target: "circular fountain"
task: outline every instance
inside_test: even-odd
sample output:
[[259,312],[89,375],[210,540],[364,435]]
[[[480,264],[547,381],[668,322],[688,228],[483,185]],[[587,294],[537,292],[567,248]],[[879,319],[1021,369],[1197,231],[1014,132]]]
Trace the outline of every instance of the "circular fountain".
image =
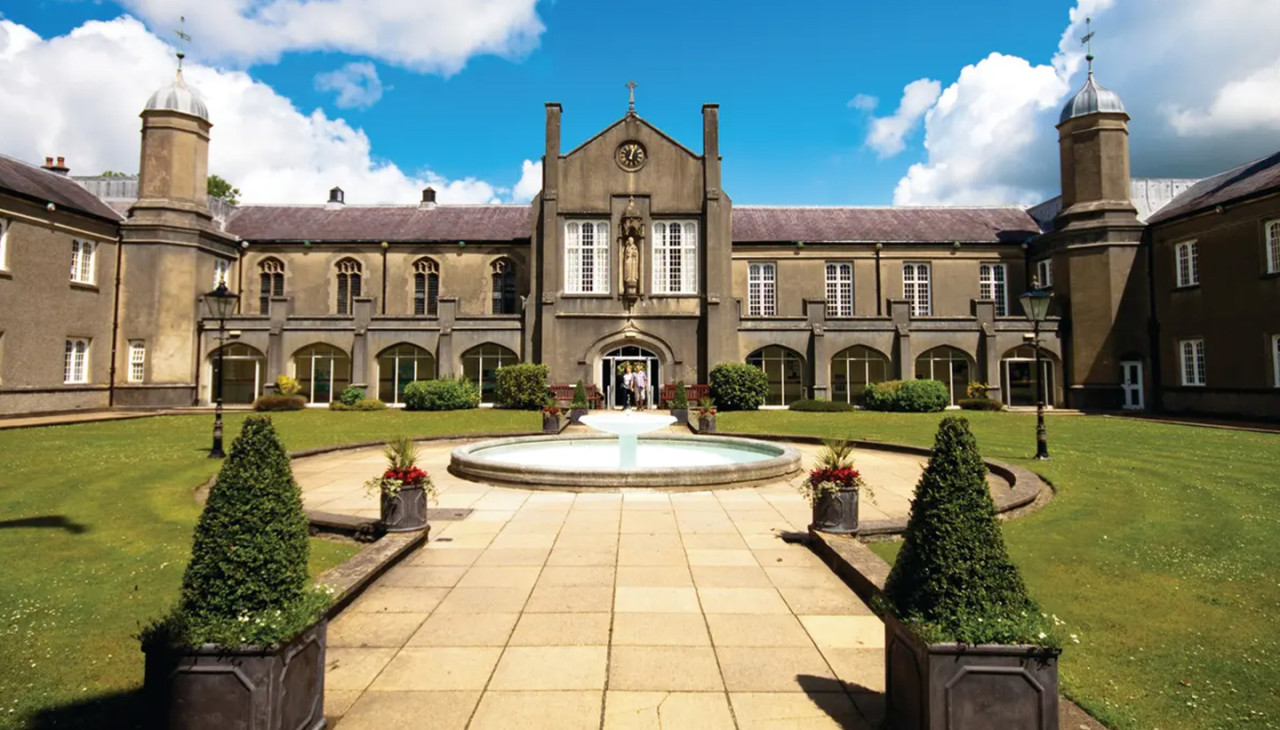
[[601,433],[574,437],[546,436],[501,438],[458,447],[452,452],[450,470],[457,475],[486,482],[580,489],[613,489],[625,487],[704,488],[709,486],[750,485],[785,477],[800,470],[800,453],[789,446],[741,438],[706,435],[649,434],[666,428],[676,421],[673,417],[631,412],[619,414],[595,414],[582,417],[581,423]]

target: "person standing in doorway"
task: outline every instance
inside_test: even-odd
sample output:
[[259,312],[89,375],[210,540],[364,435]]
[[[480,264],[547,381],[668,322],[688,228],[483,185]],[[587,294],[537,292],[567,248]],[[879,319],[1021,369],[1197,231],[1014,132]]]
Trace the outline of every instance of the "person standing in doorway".
[[648,379],[647,373],[643,364],[637,364],[633,379],[635,387],[637,408],[642,409],[647,409]]
[[630,361],[623,363],[623,376],[622,378],[623,386],[626,396],[624,410],[628,410],[632,408],[634,401],[634,376]]

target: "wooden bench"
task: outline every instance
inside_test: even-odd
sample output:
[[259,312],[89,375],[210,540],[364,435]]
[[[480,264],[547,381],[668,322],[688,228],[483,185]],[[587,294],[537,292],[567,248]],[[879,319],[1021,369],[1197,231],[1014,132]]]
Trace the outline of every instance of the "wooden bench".
[[[575,385],[550,385],[549,389],[557,405],[563,408],[569,407],[573,400]],[[588,402],[590,409],[600,409],[602,402],[602,395],[595,384],[584,385]]]
[[[695,384],[693,385],[686,385],[686,397],[690,408],[696,408],[700,400],[711,396],[710,386],[703,384]],[[676,384],[665,384],[662,388],[660,402],[659,406],[663,408],[670,408],[670,402],[675,398]]]

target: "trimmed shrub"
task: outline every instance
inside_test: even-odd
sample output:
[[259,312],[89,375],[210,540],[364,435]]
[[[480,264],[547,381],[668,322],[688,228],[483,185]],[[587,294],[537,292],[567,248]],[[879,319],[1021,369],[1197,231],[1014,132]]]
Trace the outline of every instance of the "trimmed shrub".
[[180,601],[173,615],[160,628],[153,627],[151,635],[189,646],[208,642],[223,645],[250,644],[271,645],[287,640],[318,618],[329,598],[326,591],[308,590],[309,522],[303,511],[300,489],[293,478],[288,457],[268,416],[248,416],[219,474],[195,529],[191,558],[184,574]]
[[549,393],[548,381],[549,369],[545,364],[521,363],[502,367],[497,370],[495,389],[495,401],[507,408],[525,410],[536,410],[542,408]]
[[302,395],[264,395],[257,398],[253,404],[253,409],[260,412],[275,411],[293,411],[305,409],[307,402]]
[[965,418],[952,416],[943,419],[936,434],[934,451],[918,483],[900,553],[885,584],[884,597],[889,609],[928,642],[994,643],[1033,643],[1046,645],[1050,629],[1008,555],[985,477],[987,471]]
[[580,378],[577,382],[574,388],[573,396],[570,407],[573,409],[589,409],[589,404],[584,383]]
[[403,397],[406,410],[415,411],[440,411],[474,409],[479,406],[481,398],[478,388],[466,378],[444,377],[426,381],[417,381],[410,383],[405,387]]
[[719,363],[711,369],[709,378],[712,395],[720,410],[728,411],[743,410],[756,410],[765,403],[769,388],[767,376],[762,369],[743,363]]
[[968,384],[966,390],[966,394],[969,399],[983,399],[988,398],[988,393],[990,389],[989,384],[973,381]]
[[350,407],[354,406],[361,400],[366,396],[362,388],[355,386],[349,386],[342,391],[337,400],[344,405]]
[[789,410],[804,412],[846,412],[854,410],[854,406],[850,403],[838,401],[829,401],[821,399],[800,399],[789,404]]
[[984,397],[980,398],[968,398],[959,400],[957,404],[960,408],[965,410],[988,411],[998,411],[1003,410],[1004,406],[1001,402]]
[[869,409],[880,411],[916,412],[936,412],[944,410],[950,401],[950,395],[945,384],[935,380],[910,380],[906,381],[889,381],[868,384],[865,391],[866,404]]
[[674,410],[687,410],[689,406],[687,396],[687,390],[683,381],[677,381],[673,398],[671,402],[670,408]]
[[332,401],[329,405],[329,410],[340,411],[368,411],[385,410],[387,407],[385,403],[378,399],[362,398],[351,405],[347,405],[341,401]]
[[301,384],[295,379],[286,375],[279,375],[275,381],[275,390],[278,395],[285,396],[297,395],[301,393]]

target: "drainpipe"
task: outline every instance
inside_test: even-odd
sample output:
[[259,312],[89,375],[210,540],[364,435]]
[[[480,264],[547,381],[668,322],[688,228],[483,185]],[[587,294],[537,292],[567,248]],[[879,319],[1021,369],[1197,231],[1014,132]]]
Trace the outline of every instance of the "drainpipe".
[[883,316],[883,304],[881,274],[881,251],[884,245],[878,242],[874,248],[876,268],[876,306],[877,316]]
[[114,408],[115,402],[115,386],[117,370],[118,339],[120,312],[120,297],[122,274],[123,242],[123,234],[117,233],[117,250],[113,299],[112,333],[111,340],[111,355],[109,369],[108,398],[108,408]]
[[1153,238],[1150,226],[1143,229],[1141,243],[1146,249],[1147,276],[1149,313],[1148,318],[1148,329],[1151,377],[1151,402],[1146,404],[1149,409],[1156,411],[1163,411],[1162,395],[1160,325],[1156,303],[1154,267],[1155,262]]
[[382,267],[381,278],[381,292],[380,313],[385,316],[386,312],[387,284],[387,253],[389,245],[385,240],[381,244],[381,263]]

